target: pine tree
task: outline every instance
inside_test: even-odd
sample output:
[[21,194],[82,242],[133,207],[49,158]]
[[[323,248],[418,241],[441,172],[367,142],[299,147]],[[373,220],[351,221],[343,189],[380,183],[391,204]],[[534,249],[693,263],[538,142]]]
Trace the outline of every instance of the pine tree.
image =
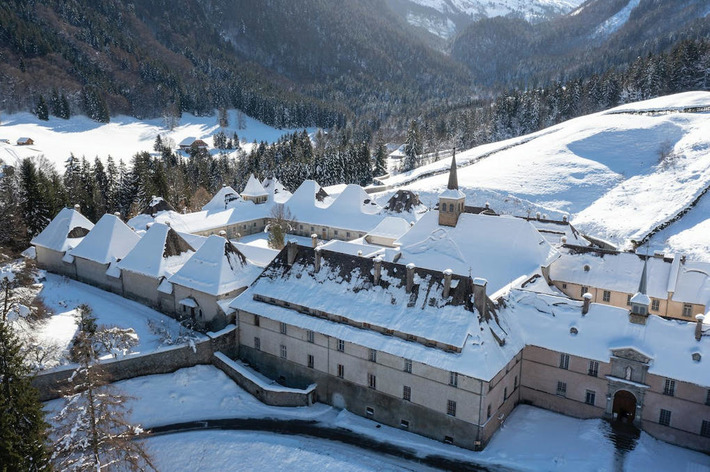
[[0,468],[5,471],[44,471],[51,470],[47,446],[47,427],[38,393],[30,384],[30,372],[25,361],[20,342],[8,323],[0,321]]
[[82,305],[77,308],[77,322],[79,329],[71,348],[72,358],[79,366],[72,377],[72,384],[64,397],[66,402],[64,408],[55,416],[54,421],[57,425],[57,439],[55,443],[53,459],[58,469],[77,471],[97,471],[105,468],[136,471],[156,470],[149,456],[138,441],[134,441],[142,431],[140,427],[129,423],[126,418],[128,411],[126,403],[129,398],[109,385],[98,361],[95,347],[100,330],[89,306]]
[[375,176],[384,176],[387,172],[387,149],[383,139],[380,134],[378,137],[375,145],[374,168],[373,172]]
[[405,155],[404,164],[404,171],[411,171],[416,167],[417,161],[417,156],[421,154],[423,146],[418,123],[416,121],[412,121],[408,130],[404,150]]
[[25,158],[22,162],[20,167],[21,197],[20,207],[23,219],[28,232],[27,236],[31,237],[40,233],[49,222],[51,217],[50,210],[47,200],[47,195],[41,185],[41,181],[39,173],[35,165],[29,158]]
[[40,95],[35,110],[38,119],[45,121],[48,121],[49,117],[49,110],[44,98],[42,95]]

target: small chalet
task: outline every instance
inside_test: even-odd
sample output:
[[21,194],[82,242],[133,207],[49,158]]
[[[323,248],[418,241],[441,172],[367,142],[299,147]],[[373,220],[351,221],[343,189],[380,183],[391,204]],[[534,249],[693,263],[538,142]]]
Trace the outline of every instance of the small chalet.
[[16,144],[19,146],[29,145],[33,145],[34,143],[33,139],[28,137],[22,137],[18,139]]
[[189,152],[192,148],[203,149],[205,150],[208,149],[208,144],[204,141],[200,139],[193,137],[187,137],[180,142],[178,146],[181,151]]
[[251,174],[245,187],[240,196],[245,200],[251,201],[257,204],[263,203],[267,201],[269,195],[260,182]]

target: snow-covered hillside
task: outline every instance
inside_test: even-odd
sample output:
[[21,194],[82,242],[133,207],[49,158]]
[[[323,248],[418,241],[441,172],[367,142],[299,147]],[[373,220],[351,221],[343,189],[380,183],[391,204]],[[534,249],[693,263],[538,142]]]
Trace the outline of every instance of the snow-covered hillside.
[[457,31],[457,20],[465,17],[468,21],[486,17],[513,15],[519,16],[531,21],[543,19],[570,12],[584,2],[584,0],[410,0],[400,3],[402,9],[401,13],[410,24],[426,29],[433,34],[445,38],[451,38]]
[[[179,119],[179,125],[172,131],[165,127],[164,119],[140,120],[126,116],[112,117],[110,123],[105,124],[96,122],[84,116],[73,116],[68,120],[52,117],[47,121],[40,121],[35,115],[28,113],[18,113],[9,115],[3,114],[0,126],[0,140],[8,140],[9,144],[0,141],[0,163],[15,165],[23,158],[43,155],[57,166],[58,170],[62,171],[66,160],[72,152],[77,158],[83,156],[92,161],[97,156],[104,161],[110,154],[117,162],[120,158],[127,162],[135,153],[143,151],[152,151],[156,136],[160,134],[164,138],[172,139],[175,145],[187,137],[194,137],[203,140],[212,147],[212,135],[220,130],[217,116],[198,117],[186,113]],[[242,114],[243,129],[239,129],[238,111],[228,110],[229,126],[224,131],[230,138],[235,131],[243,142],[250,143],[255,140],[273,142],[286,133],[291,133],[296,130],[274,128]],[[21,137],[29,137],[35,142],[32,146],[17,146],[16,142]]]
[[[498,211],[522,215],[539,211],[553,217],[567,212],[576,228],[626,247],[631,247],[631,240],[641,240],[659,225],[672,219],[701,195],[710,182],[710,92],[689,92],[623,106],[608,111],[581,117],[524,137],[478,147],[458,154],[459,182],[470,204],[481,205],[487,201]],[[439,193],[446,185],[450,160],[446,159],[392,178],[385,183],[397,188],[406,188],[419,192],[424,203],[433,206]],[[699,211],[692,211],[655,238],[666,238],[656,246],[669,245],[671,249],[687,250],[690,245],[697,248],[709,215]],[[426,178],[414,179],[438,171],[443,173]],[[674,227],[687,233],[675,237]],[[682,223],[685,218],[693,219],[693,223]],[[707,205],[701,197],[700,204]]]

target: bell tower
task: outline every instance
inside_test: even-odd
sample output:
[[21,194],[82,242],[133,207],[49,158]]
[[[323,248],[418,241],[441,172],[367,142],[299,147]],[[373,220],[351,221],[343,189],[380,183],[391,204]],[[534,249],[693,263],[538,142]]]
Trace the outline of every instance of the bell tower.
[[448,184],[446,190],[439,195],[439,225],[455,227],[458,221],[459,215],[464,212],[465,204],[465,194],[459,190],[457,174],[457,168],[455,156],[456,149],[454,147],[449,176]]

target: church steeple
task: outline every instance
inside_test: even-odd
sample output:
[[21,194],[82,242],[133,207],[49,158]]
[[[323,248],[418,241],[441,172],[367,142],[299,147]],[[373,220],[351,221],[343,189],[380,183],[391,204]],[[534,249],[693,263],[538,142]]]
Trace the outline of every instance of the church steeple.
[[455,156],[456,148],[453,148],[453,154],[449,174],[449,178],[448,182],[447,189],[452,190],[458,190],[457,166]]
[[450,226],[456,227],[460,214],[464,212],[465,206],[465,194],[459,190],[457,174],[457,168],[455,156],[456,149],[454,147],[448,181],[447,188],[439,197],[439,225]]
[[630,321],[639,324],[645,324],[648,313],[648,308],[651,301],[647,294],[647,270],[648,256],[645,257],[638,290],[630,299],[631,310],[630,315]]

